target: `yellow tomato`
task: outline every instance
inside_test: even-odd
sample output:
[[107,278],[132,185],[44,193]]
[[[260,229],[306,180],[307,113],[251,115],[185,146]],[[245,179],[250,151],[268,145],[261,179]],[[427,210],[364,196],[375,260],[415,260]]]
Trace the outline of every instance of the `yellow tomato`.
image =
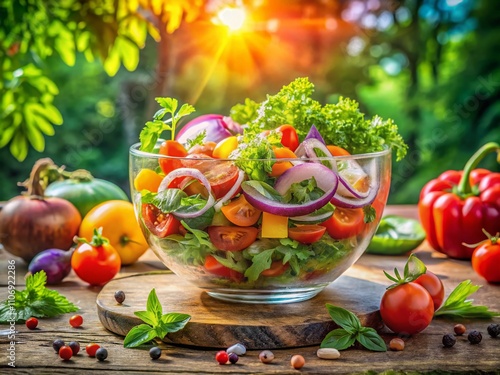
[[230,136],[218,142],[213,151],[212,156],[212,157],[220,159],[227,159],[232,151],[236,149],[238,145],[238,141],[236,136]]
[[134,188],[139,191],[144,190],[142,189],[148,190],[152,192],[157,192],[158,188],[164,178],[152,170],[148,169],[142,169],[137,175],[134,181]]
[[79,237],[91,239],[95,228],[103,227],[102,236],[108,238],[111,245],[119,253],[122,265],[128,265],[133,263],[148,249],[148,245],[144,237],[140,227],[136,219],[132,202],[117,200],[112,200],[101,203],[89,211],[82,221],[79,232]]

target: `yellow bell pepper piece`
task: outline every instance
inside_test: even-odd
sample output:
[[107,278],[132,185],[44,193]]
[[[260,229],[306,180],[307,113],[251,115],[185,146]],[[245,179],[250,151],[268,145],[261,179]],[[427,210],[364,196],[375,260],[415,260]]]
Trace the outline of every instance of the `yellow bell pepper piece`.
[[288,238],[288,217],[275,215],[263,211],[262,221],[262,225],[261,236],[264,238]]

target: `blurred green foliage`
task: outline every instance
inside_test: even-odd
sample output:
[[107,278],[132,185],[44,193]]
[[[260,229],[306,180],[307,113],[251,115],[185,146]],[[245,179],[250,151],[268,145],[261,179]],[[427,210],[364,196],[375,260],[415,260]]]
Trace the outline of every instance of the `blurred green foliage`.
[[[156,110],[155,96],[172,96],[196,106],[196,113],[227,113],[234,104],[243,102],[246,97],[259,101],[299,76],[309,76],[316,87],[314,97],[322,103],[335,102],[340,95],[359,100],[364,113],[394,119],[411,150],[403,161],[394,164],[390,203],[416,203],[422,185],[446,169],[460,169],[472,153],[486,141],[500,141],[500,57],[496,49],[500,44],[500,17],[494,1],[485,0],[329,1],[284,1],[266,2],[257,9],[247,0],[248,8],[263,19],[278,19],[282,22],[319,16],[327,18],[317,30],[295,23],[287,30],[285,26],[253,33],[246,51],[237,36],[228,40],[224,51],[219,54],[217,43],[208,30],[217,27],[205,21],[213,15],[201,14],[199,23],[195,19],[203,1],[186,1],[194,8],[189,12],[194,22],[181,24],[182,10],[159,8],[182,3],[155,0],[146,11],[136,12],[144,2],[133,2],[127,6],[135,12],[140,32],[130,26],[123,29],[136,35],[127,50],[116,44],[121,18],[105,17],[94,12],[92,21],[70,22],[40,28],[16,29],[0,26],[0,57],[6,57],[1,64],[0,146],[5,146],[17,136],[16,129],[22,129],[26,135],[22,145],[0,148],[1,169],[0,200],[5,200],[20,193],[16,183],[26,178],[32,165],[43,154],[29,149],[28,142],[42,153],[70,170],[85,168],[98,177],[108,179],[128,189],[128,147],[138,140],[139,131]],[[104,10],[123,1],[100,0],[95,2],[23,0],[17,6],[45,6],[36,12],[25,10],[16,22],[22,25],[37,14],[39,20],[48,9],[66,7],[70,4],[106,4]],[[170,31],[180,28],[173,34],[155,34],[156,26],[168,25],[166,13],[175,18]],[[14,16],[5,12],[12,3],[0,0],[0,18]],[[74,39],[74,49],[64,49],[59,38]],[[481,165],[499,171],[492,156]],[[81,33],[89,36],[89,41],[84,49],[78,42]],[[148,11],[158,16],[155,22],[142,18]],[[79,7],[69,8],[73,17],[82,17]],[[114,35],[103,30],[114,24]],[[52,28],[68,32],[49,32]]]

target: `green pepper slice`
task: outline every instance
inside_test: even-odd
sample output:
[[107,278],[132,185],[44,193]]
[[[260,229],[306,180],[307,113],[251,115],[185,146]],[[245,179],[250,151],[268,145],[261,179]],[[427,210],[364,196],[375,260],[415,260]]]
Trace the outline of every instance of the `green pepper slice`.
[[366,251],[367,253],[385,255],[399,255],[404,254],[418,247],[425,239],[426,235],[419,221],[395,215],[388,215],[383,217],[375,234]]

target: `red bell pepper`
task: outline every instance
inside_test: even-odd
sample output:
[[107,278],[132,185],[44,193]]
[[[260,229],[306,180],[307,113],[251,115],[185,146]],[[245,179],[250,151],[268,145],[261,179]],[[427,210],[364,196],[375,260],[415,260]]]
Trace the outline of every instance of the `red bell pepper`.
[[495,173],[485,169],[474,169],[486,154],[497,151],[497,159],[500,164],[500,145],[493,142],[484,145],[472,156],[466,164],[463,171],[447,171],[443,173],[436,179],[432,180],[425,185],[420,193],[419,208],[419,215],[429,243],[434,249],[453,258],[464,259],[470,259],[474,249],[463,245],[477,243],[484,239],[483,229],[490,233],[500,232],[500,173]]

